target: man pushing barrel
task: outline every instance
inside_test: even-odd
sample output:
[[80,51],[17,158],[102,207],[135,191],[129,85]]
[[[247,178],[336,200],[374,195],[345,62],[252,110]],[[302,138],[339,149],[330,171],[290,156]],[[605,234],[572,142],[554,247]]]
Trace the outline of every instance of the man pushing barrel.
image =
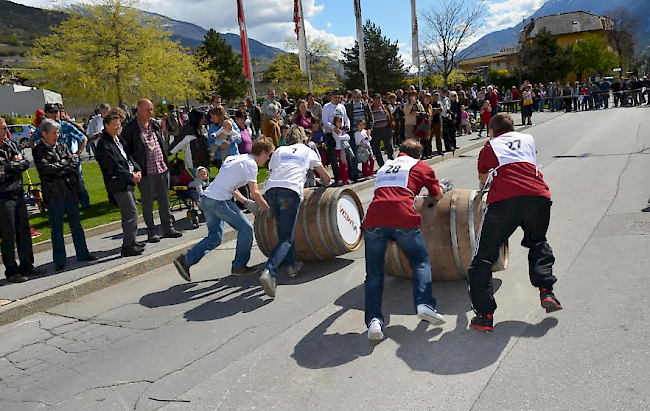
[[331,179],[324,168],[316,152],[304,144],[306,137],[303,127],[293,126],[290,130],[285,140],[287,145],[276,149],[269,163],[269,176],[265,183],[265,197],[271,209],[276,220],[278,237],[278,242],[272,252],[260,277],[260,281],[266,295],[275,299],[278,274],[279,267],[284,264],[290,277],[295,277],[302,266],[302,262],[296,261],[293,242],[295,225],[308,171],[313,170],[318,174],[325,185],[329,185]]
[[472,319],[470,327],[483,331],[493,331],[493,314],[497,306],[493,295],[492,278],[492,267],[499,256],[499,248],[514,232],[520,226],[524,232],[523,246],[528,248],[529,274],[532,285],[540,289],[541,306],[549,313],[563,308],[553,293],[553,288],[556,278],[551,271],[555,260],[552,250],[546,239],[546,235],[550,219],[551,199],[550,192],[536,163],[536,151],[535,142],[532,135],[515,132],[513,118],[508,114],[496,114],[489,123],[490,140],[480,152],[478,163],[479,181],[488,189],[487,208],[482,221],[477,248],[468,271],[468,276],[472,306],[477,315]]
[[[239,275],[245,275],[255,273],[255,269],[247,266],[249,261],[253,242],[253,227],[233,201],[233,197],[242,203],[251,211],[257,211],[257,206],[269,210],[269,206],[260,192],[257,185],[258,165],[266,164],[274,150],[274,146],[270,138],[260,138],[253,143],[251,153],[231,156],[227,157],[220,169],[219,173],[200,198],[200,207],[205,217],[208,229],[208,236],[175,260],[174,263],[181,277],[191,282],[190,267],[200,261],[204,256],[221,243],[225,221],[238,232],[235,258],[232,264],[232,274]],[[246,199],[237,189],[244,185],[248,186],[252,200]]]
[[420,231],[420,216],[414,206],[416,196],[425,186],[432,198],[441,199],[443,194],[438,180],[432,168],[420,160],[423,148],[419,142],[409,138],[400,145],[400,154],[397,159],[389,161],[378,170],[375,186],[374,197],[369,207],[362,226],[365,236],[365,256],[366,266],[365,293],[365,322],[368,328],[368,337],[371,341],[384,339],[383,329],[384,319],[381,310],[384,280],[384,259],[388,240],[394,240],[406,254],[413,270],[412,274],[414,306],[419,318],[435,325],[445,324],[445,319],[435,310],[436,301],[432,294],[431,265],[425,244]]

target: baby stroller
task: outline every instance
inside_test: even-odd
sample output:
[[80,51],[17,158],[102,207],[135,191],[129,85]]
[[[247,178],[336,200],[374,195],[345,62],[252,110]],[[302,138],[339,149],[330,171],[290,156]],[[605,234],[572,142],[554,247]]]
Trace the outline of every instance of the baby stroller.
[[[198,228],[200,220],[199,215],[199,211],[194,201],[191,197],[192,190],[189,186],[193,179],[192,175],[187,169],[184,161],[176,155],[169,164],[170,174],[170,212],[187,210],[186,216],[193,229]],[[174,220],[173,213],[172,220]]]

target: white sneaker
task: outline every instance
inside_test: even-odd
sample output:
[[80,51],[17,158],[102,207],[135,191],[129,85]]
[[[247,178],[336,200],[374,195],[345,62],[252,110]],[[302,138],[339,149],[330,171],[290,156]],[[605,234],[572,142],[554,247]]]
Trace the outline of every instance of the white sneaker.
[[294,265],[292,267],[288,267],[287,270],[289,277],[295,277],[303,266],[303,263],[299,261],[296,261]]
[[424,304],[419,304],[417,307],[417,314],[420,319],[428,322],[434,325],[441,325],[446,323],[445,318],[434,309],[428,305]]
[[377,318],[373,318],[370,323],[368,327],[368,339],[371,340],[383,340],[384,336],[382,329],[381,321]]

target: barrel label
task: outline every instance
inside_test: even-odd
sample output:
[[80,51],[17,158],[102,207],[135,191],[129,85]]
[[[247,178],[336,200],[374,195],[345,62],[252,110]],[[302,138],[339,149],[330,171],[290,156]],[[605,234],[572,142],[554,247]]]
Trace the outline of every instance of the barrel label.
[[339,199],[337,207],[337,223],[342,239],[348,244],[353,245],[357,243],[361,236],[361,232],[360,228],[361,222],[361,216],[356,203],[351,197],[345,195]]

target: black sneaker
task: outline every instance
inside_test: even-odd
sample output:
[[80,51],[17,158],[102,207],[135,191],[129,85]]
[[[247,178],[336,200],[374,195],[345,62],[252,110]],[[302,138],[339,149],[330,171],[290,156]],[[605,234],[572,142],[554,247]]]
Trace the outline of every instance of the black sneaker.
[[190,268],[186,261],[185,255],[181,255],[174,260],[174,264],[182,278],[191,283]]
[[78,261],[89,261],[87,262],[97,261],[98,259],[98,257],[97,257],[92,254],[87,254],[89,255],[84,258],[78,259]]
[[173,229],[163,234],[163,238],[178,238],[182,237],[182,233]]
[[134,244],[135,245],[139,247],[143,248],[145,247],[147,243],[145,242],[135,241]]
[[26,276],[41,276],[45,274],[47,272],[43,269],[39,269],[33,266],[30,266],[26,271],[24,274]]
[[156,234],[150,234],[152,235],[148,235],[148,243],[156,243],[160,242],[160,236]]
[[255,273],[259,270],[257,268],[245,266],[243,267],[234,267],[233,265],[231,272],[234,275],[250,275]]
[[123,257],[138,256],[142,254],[144,250],[144,247],[141,247],[136,244],[137,245],[130,246],[122,249],[121,252],[121,256]]
[[493,314],[477,314],[471,321],[470,327],[476,329],[480,331],[491,332],[494,330],[493,321]]
[[551,313],[562,309],[562,305],[551,290],[544,288],[540,288],[540,296],[541,306],[545,309],[547,313]]
[[11,283],[22,283],[28,281],[28,278],[21,274],[13,274],[7,278],[7,281]]

